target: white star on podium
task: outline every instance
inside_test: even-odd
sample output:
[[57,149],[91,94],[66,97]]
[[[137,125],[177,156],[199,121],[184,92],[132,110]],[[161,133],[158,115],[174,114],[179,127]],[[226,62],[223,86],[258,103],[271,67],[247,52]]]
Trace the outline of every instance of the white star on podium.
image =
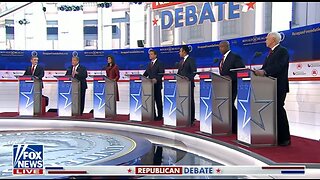
[[[99,104],[98,108],[99,110],[105,106],[105,102],[103,103],[102,104],[103,100],[103,99],[105,96],[105,86],[103,86],[103,91],[100,93],[94,93],[94,94],[99,100]],[[102,95],[102,99],[101,97]]]
[[[136,103],[134,112],[135,112],[141,107],[142,103],[139,103],[139,100],[140,99],[141,102],[141,87],[140,85],[139,94],[131,94],[131,96],[135,99]],[[137,96],[139,99],[136,98]]]
[[205,121],[209,118],[212,113],[212,110],[209,110],[209,114],[208,111],[209,107],[206,101],[210,100],[211,98],[211,93],[212,89],[210,85],[209,92],[209,93],[208,97],[200,97],[201,101],[202,100],[206,107],[205,117]]
[[[69,105],[73,102],[68,99],[70,99],[71,85],[69,88],[69,92],[67,93],[60,93],[60,95],[66,99],[64,109],[69,106]],[[68,102],[69,100],[69,104]]]
[[174,102],[170,99],[173,98],[175,98],[176,94],[176,85],[174,91],[172,95],[165,95],[165,98],[170,102],[169,117],[176,109],[176,104],[174,107],[173,105],[175,101]]
[[35,102],[33,101],[30,102],[30,95],[34,96],[33,95],[32,92],[33,94],[33,84],[32,87],[30,91],[31,92],[20,92],[21,94],[27,98],[26,107],[24,108],[27,108]]

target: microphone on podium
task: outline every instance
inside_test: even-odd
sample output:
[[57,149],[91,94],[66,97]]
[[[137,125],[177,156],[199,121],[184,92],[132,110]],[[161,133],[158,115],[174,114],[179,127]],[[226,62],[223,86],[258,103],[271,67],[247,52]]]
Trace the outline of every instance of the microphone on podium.
[[254,58],[259,57],[262,55],[262,52],[257,52],[259,51],[255,52],[254,57]]
[[219,62],[219,58],[214,58],[213,62],[215,63]]

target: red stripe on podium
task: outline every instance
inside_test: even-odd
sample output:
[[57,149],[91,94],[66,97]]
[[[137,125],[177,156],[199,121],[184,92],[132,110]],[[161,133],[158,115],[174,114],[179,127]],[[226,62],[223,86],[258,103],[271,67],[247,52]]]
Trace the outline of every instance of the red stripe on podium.
[[249,72],[238,72],[237,75],[238,79],[239,78],[249,77]]
[[95,81],[104,80],[103,77],[94,77],[93,80]]
[[130,80],[140,80],[140,76],[130,76]]
[[32,80],[32,78],[30,77],[19,77],[19,80]]
[[176,78],[172,75],[165,75],[164,78],[164,80],[174,80]]
[[210,79],[211,78],[210,74],[200,74],[199,77],[201,79]]
[[62,81],[66,81],[71,80],[71,78],[63,77],[59,77],[58,80]]

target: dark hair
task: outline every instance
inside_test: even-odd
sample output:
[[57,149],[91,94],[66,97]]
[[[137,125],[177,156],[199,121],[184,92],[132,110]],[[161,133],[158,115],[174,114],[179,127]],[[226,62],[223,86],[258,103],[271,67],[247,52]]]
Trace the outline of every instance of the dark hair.
[[37,57],[39,56],[31,56],[30,60],[32,60],[34,58],[40,59]]
[[[113,67],[115,64],[115,60],[113,56],[112,55],[108,55],[107,58],[107,60],[110,56],[112,65]],[[109,62],[108,65],[109,67]]]
[[155,50],[151,49],[150,48],[149,52],[153,52],[156,56],[157,54],[157,52]]
[[75,56],[73,56],[72,59],[76,59],[79,63],[79,57]]
[[186,45],[182,45],[181,47],[182,51],[183,49],[188,55],[190,50],[189,47]]

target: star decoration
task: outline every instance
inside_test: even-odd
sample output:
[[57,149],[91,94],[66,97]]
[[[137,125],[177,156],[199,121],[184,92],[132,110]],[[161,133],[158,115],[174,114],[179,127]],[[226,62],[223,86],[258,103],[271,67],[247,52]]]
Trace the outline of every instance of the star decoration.
[[[169,117],[176,109],[176,85],[174,91],[172,95],[165,95],[165,98],[170,102]],[[171,100],[172,99],[174,100]]]
[[[211,100],[212,102],[211,98],[211,94],[212,88],[210,85],[209,92],[209,93],[207,97],[200,97],[200,98],[206,107],[205,117],[205,121],[209,118],[212,113],[212,112],[211,106],[212,107],[211,103],[212,105]],[[210,105],[210,110],[208,105],[209,103]],[[208,103],[207,102],[208,100]]]
[[178,92],[176,97],[178,97],[179,101],[178,99],[178,103],[180,100],[180,102],[177,107],[176,110],[182,114],[184,117],[184,113],[183,109],[184,109],[182,105],[184,102],[186,100],[190,97],[186,96],[181,96],[179,90],[176,92]]
[[68,107],[72,102],[71,91],[71,85],[69,88],[69,92],[67,93],[60,93],[60,95],[66,99],[65,103],[64,108]]
[[30,90],[30,92],[20,92],[21,94],[27,98],[26,107],[27,108],[35,102],[33,101],[30,102],[30,98],[34,99],[33,98],[33,84]]
[[265,104],[263,106],[258,109],[259,117],[258,119],[251,118],[251,121],[255,123],[257,125],[262,129],[265,130],[264,124],[263,121],[261,114],[262,111],[274,101],[270,100],[257,100],[255,96],[254,90],[252,88],[252,92],[255,105],[257,105],[257,103],[261,104]]
[[146,94],[144,89],[142,86],[143,95],[144,97],[148,97],[142,102],[142,108],[144,108],[148,113],[148,106],[147,102],[151,96],[151,94]]
[[251,9],[254,10],[254,6],[256,2],[248,2],[250,3],[246,3],[244,4],[248,6],[247,12],[248,11]]
[[247,124],[250,121],[251,117],[249,113],[247,113],[247,110],[250,105],[250,100],[249,102],[250,98],[249,100],[251,90],[251,86],[249,86],[249,88],[246,100],[238,99],[238,101],[240,105],[243,109],[244,110],[244,114],[242,128],[244,128]]
[[106,107],[110,110],[111,110],[111,98],[115,97],[114,96],[114,94],[109,94],[107,93],[106,97],[107,95],[107,102],[105,102]]
[[[216,97],[215,92],[214,94],[214,98],[215,102],[217,102],[221,101],[218,105],[218,107],[217,105],[218,110],[214,110],[213,112],[213,116],[214,116],[219,120],[222,122],[223,122],[223,118],[221,114],[221,110],[220,107],[230,98],[226,97]],[[217,112],[218,112],[218,114],[214,113]]]
[[135,108],[134,112],[135,112],[140,108],[142,104],[141,101],[142,101],[141,94],[141,89],[142,89],[140,85],[139,94],[131,94],[131,96],[136,102]]
[[216,169],[216,173],[220,174],[221,173],[221,169],[217,168],[219,169]]
[[129,174],[130,172],[131,174],[132,170],[130,168],[127,170]]
[[153,21],[153,26],[157,26],[157,23],[159,19],[154,18]]
[[105,86],[103,86],[103,88],[102,92],[98,93],[94,93],[94,94],[99,100],[99,104],[98,108],[99,110],[105,106],[105,101],[104,103],[105,95]]

